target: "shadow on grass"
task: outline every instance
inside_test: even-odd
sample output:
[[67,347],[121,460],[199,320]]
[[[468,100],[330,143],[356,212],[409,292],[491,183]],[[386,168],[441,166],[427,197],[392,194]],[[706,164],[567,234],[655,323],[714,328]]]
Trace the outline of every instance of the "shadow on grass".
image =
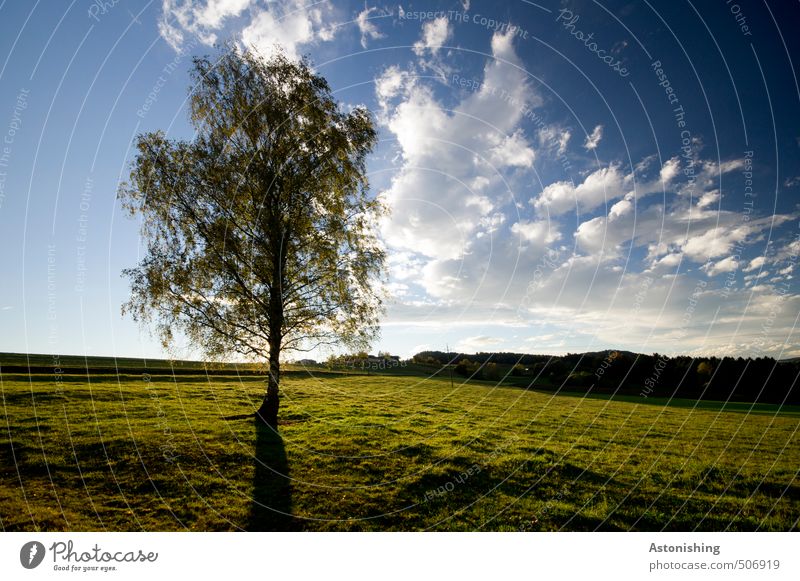
[[541,394],[592,400],[611,400],[618,402],[652,406],[715,412],[719,411],[740,413],[791,416],[800,415],[800,405],[790,404],[782,405],[774,403],[763,402],[731,401],[727,402],[708,399],[695,399],[684,397],[645,397],[631,393],[614,394],[603,392],[588,393],[574,388],[569,388],[558,390],[539,385],[529,386],[506,383],[502,387],[514,387]]
[[[508,461],[493,465],[474,462],[474,458],[451,457],[447,470],[425,473],[406,485],[402,498],[421,516],[415,520],[428,522],[426,530],[507,530],[530,531],[563,529],[574,531],[620,531],[629,529],[629,523],[619,515],[597,514],[596,505],[607,498],[612,508],[614,499],[622,499],[627,490],[623,483],[607,476],[566,462],[554,463],[555,455],[547,451],[528,462]],[[400,521],[393,522],[389,516],[389,525],[404,526]]]
[[256,441],[255,446],[255,472],[253,486],[253,500],[246,531],[290,531],[299,530],[298,522],[292,515],[291,482],[289,475],[288,463],[282,438],[277,431],[265,425],[258,418],[254,419]]

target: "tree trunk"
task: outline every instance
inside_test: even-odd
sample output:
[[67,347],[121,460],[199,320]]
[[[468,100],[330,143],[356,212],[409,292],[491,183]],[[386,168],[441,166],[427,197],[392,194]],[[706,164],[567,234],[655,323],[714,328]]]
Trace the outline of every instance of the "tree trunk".
[[279,398],[280,367],[279,358],[281,349],[277,346],[270,347],[269,368],[269,372],[265,397],[259,409],[256,413],[258,418],[269,426],[276,429],[278,424]]
[[273,429],[277,429],[279,404],[280,362],[283,335],[284,305],[283,301],[285,265],[286,261],[286,234],[281,228],[281,221],[279,215],[275,211],[275,203],[271,207],[273,211],[271,230],[277,234],[273,243],[274,249],[273,255],[272,276],[269,301],[269,332],[268,336],[269,350],[269,366],[267,386],[267,391],[263,402],[257,413],[257,417]]
[[[274,429],[277,429],[278,421],[280,370],[280,356],[282,344],[283,316],[282,287],[283,257],[282,253],[277,253],[276,263],[274,269],[269,304],[269,363],[267,387],[266,395],[257,415],[263,422]],[[282,238],[279,250],[283,250]]]

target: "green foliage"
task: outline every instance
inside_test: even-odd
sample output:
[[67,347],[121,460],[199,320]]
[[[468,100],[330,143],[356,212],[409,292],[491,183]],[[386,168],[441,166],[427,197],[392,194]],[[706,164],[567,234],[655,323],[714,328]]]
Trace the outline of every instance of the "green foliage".
[[455,365],[454,369],[457,374],[464,377],[471,377],[477,379],[479,378],[480,365],[471,361],[468,359],[463,359]]
[[212,358],[237,353],[261,359],[271,353],[271,364],[277,365],[280,350],[340,342],[366,346],[375,335],[382,301],[374,283],[381,274],[385,256],[376,234],[376,221],[386,210],[379,200],[369,198],[365,162],[377,139],[371,113],[358,106],[348,113],[341,112],[325,79],[314,73],[307,61],[294,62],[279,54],[269,60],[231,48],[216,59],[194,59],[190,114],[197,135],[190,141],[168,139],[162,131],[139,135],[129,183],[122,185],[119,195],[130,214],[140,217],[147,252],[138,266],[125,271],[131,282],[132,296],[123,309],[137,320],[154,323],[165,345],[171,342],[174,329],[180,329]]
[[568,384],[571,385],[583,387],[588,387],[592,385],[595,380],[595,376],[589,372],[583,371],[573,373],[569,375]]
[[496,363],[492,362],[478,363],[465,358],[456,364],[454,368],[456,373],[461,376],[473,379],[483,379],[495,381],[502,379],[504,372],[500,369]]
[[[765,357],[750,358],[712,357],[700,360],[687,356],[646,355],[616,350],[573,354],[557,356],[505,353],[449,354],[435,351],[424,351],[414,356],[415,361],[427,361],[440,365],[451,358],[462,363],[459,367],[460,375],[470,378],[481,364],[496,363],[502,382],[522,387],[530,387],[573,390],[655,397],[700,398],[704,400],[794,404],[800,404],[800,390],[793,388],[800,371],[800,358],[781,360]],[[485,375],[485,366],[474,378]],[[528,368],[527,373],[522,369],[521,364]]]
[[333,368],[345,368],[354,369],[356,368],[365,369],[369,356],[366,351],[360,351],[352,354],[332,355],[328,358],[329,365]]
[[711,364],[707,361],[703,361],[698,364],[697,369],[698,374],[706,376],[710,376],[713,372],[713,368]]
[[497,364],[493,362],[488,362],[483,367],[483,375],[486,379],[495,381],[500,379],[503,375],[498,368]]

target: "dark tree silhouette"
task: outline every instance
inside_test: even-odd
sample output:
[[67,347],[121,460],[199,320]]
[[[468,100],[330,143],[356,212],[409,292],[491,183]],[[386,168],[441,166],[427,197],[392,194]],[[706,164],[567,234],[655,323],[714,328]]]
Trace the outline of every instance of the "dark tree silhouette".
[[132,296],[123,309],[139,321],[154,323],[165,346],[172,343],[174,331],[179,329],[211,358],[237,353],[268,361],[268,383],[263,403],[256,413],[266,424],[277,426],[279,403],[280,357],[284,350],[309,350],[319,345],[339,343],[362,349],[375,337],[382,301],[375,282],[382,273],[385,255],[376,234],[376,221],[386,210],[380,201],[369,196],[365,160],[377,140],[372,115],[362,107],[343,113],[324,78],[314,73],[306,60],[295,62],[279,54],[267,60],[254,53],[230,48],[215,60],[195,58],[192,72],[195,83],[190,95],[190,117],[197,136],[191,141],[168,139],[161,131],[139,135],[129,183],[120,187],[120,196],[130,213],[141,217],[146,254],[138,266],[124,272],[131,280]]

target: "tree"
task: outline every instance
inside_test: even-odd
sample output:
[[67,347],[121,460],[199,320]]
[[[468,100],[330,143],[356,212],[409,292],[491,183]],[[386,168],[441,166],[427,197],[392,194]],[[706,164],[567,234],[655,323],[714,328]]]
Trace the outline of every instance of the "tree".
[[699,375],[710,376],[713,371],[713,367],[710,362],[706,361],[701,361],[697,366],[697,372]]
[[492,362],[487,362],[483,367],[483,375],[486,379],[495,380],[500,379],[501,375],[500,371],[496,363]]
[[120,197],[131,214],[141,217],[146,254],[137,267],[123,271],[131,280],[132,294],[122,310],[141,322],[154,323],[164,345],[172,344],[175,330],[180,330],[210,358],[237,353],[269,363],[266,395],[255,416],[276,427],[279,407],[280,357],[284,350],[306,351],[321,345],[343,344],[364,348],[375,338],[383,298],[374,281],[382,275],[385,253],[376,234],[377,220],[387,211],[380,200],[369,196],[365,162],[378,137],[371,114],[362,106],[342,113],[325,79],[313,72],[307,60],[293,61],[280,54],[267,60],[253,52],[229,49],[213,62],[207,58],[195,58],[192,69],[194,87],[189,96],[190,119],[197,133],[192,141],[168,139],[161,131],[139,135],[129,182],[120,187]]
[[474,379],[483,379],[483,371],[482,366],[466,358],[464,358],[455,365],[455,372],[460,375]]

